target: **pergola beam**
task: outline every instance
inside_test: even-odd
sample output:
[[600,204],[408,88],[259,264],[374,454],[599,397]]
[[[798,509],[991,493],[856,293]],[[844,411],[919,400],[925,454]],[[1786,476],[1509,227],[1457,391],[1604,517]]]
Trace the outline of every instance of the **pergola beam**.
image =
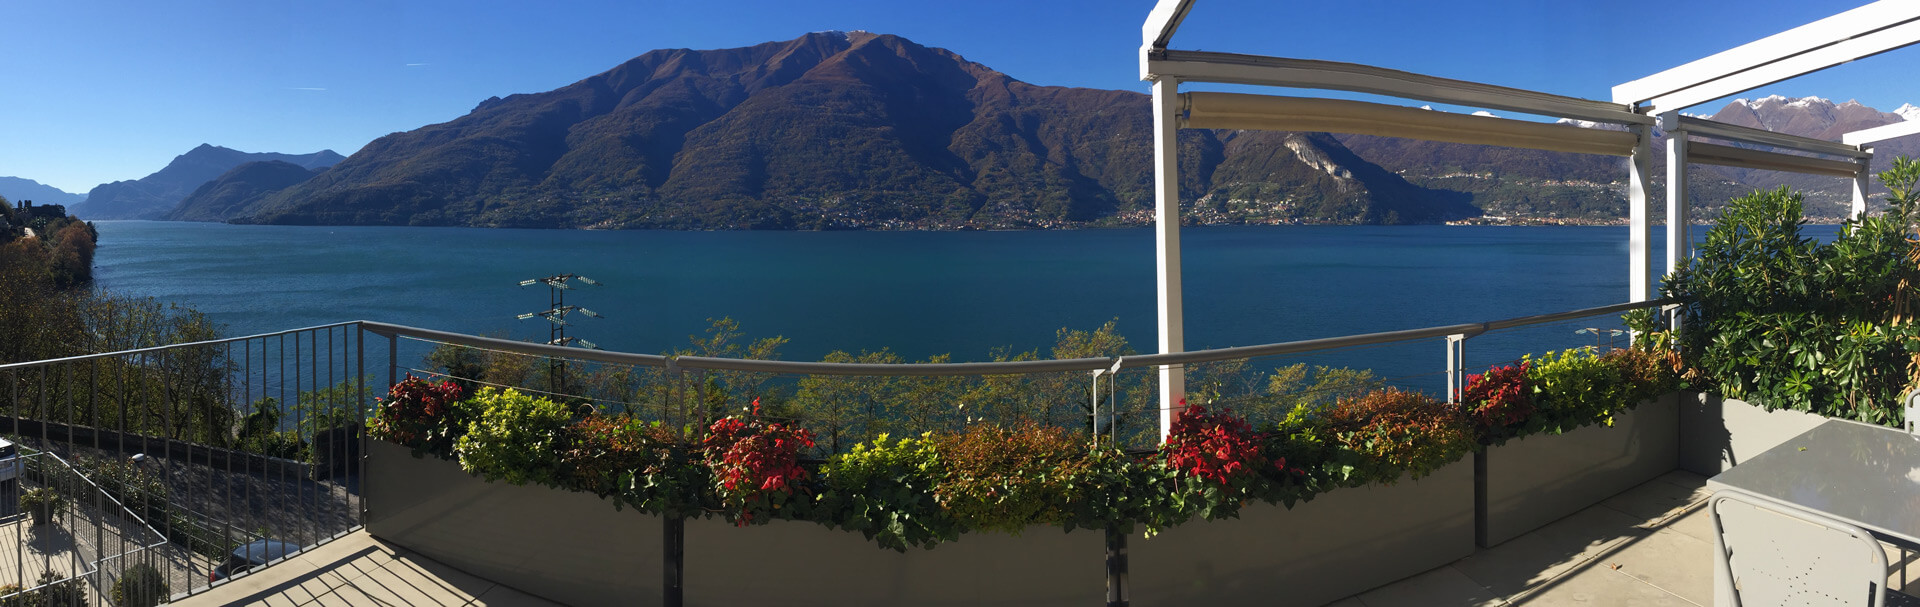
[[1165,49],[1173,35],[1192,8],[1194,0],[1159,0],[1149,13],[1143,25],[1143,49]]
[[1359,101],[1230,93],[1198,92],[1182,94],[1188,101],[1187,128],[1243,129],[1321,132],[1372,135],[1478,145],[1490,145],[1573,153],[1630,156],[1636,143],[1634,133],[1492,117],[1457,114]]
[[1868,153],[1853,145],[1741,126],[1688,116],[1678,116],[1678,128],[1695,135],[1745,143],[1756,144],[1811,153],[1857,158],[1869,157]]
[[1862,146],[1892,139],[1916,134],[1920,134],[1920,120],[1908,120],[1848,133],[1842,135],[1842,142],[1849,145]]
[[1205,82],[1348,91],[1448,104],[1618,124],[1652,124],[1652,118],[1634,112],[1625,105],[1481,83],[1444,78],[1359,64],[1202,51],[1164,50],[1143,57],[1145,72],[1158,76],[1172,76],[1188,82]]
[[1690,143],[1686,160],[1692,163],[1755,169],[1774,170],[1854,179],[1859,173],[1862,166],[1858,161],[1846,161],[1817,158],[1741,148],[1695,141]]
[[1882,0],[1634,81],[1613,87],[1614,102],[1644,105],[1643,110],[1652,113],[1674,111],[1920,42],[1920,3],[1909,0]]

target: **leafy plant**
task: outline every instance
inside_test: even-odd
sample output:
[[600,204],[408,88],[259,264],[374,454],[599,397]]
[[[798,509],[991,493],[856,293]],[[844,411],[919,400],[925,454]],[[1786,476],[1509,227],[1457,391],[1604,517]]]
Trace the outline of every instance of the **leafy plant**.
[[1532,387],[1527,379],[1532,365],[1526,362],[1515,365],[1494,367],[1484,374],[1470,375],[1460,398],[1459,404],[1468,420],[1472,423],[1478,442],[1483,445],[1497,445],[1514,436],[1519,429],[1536,411],[1533,401]]
[[1359,456],[1354,476],[1363,482],[1392,483],[1405,474],[1415,480],[1448,463],[1458,460],[1472,449],[1473,439],[1469,426],[1452,408],[1428,396],[1395,388],[1386,388],[1357,397],[1339,400],[1328,412],[1326,428],[1340,445],[1355,452]]
[[114,604],[121,607],[153,607],[170,597],[170,588],[164,574],[150,565],[139,563],[125,569],[111,587],[111,594]]
[[1068,436],[1063,429],[1028,422],[1009,427],[981,424],[971,425],[964,433],[935,435],[936,449],[947,466],[934,490],[937,501],[968,528],[1017,534],[1029,525],[1055,523],[1067,520],[1069,504],[1083,497],[1077,493],[1079,476],[1088,473],[1090,465],[1086,443]]
[[1188,405],[1183,402],[1184,408],[1172,425],[1162,450],[1167,466],[1182,473],[1184,477],[1200,479],[1207,490],[1224,491],[1230,498],[1246,495],[1251,484],[1260,478],[1261,471],[1268,466],[1285,467],[1285,461],[1270,461],[1259,445],[1261,438],[1244,419],[1234,416],[1231,408],[1209,413],[1203,405]]
[[57,520],[63,513],[66,500],[60,493],[50,487],[38,487],[22,493],[19,498],[19,504],[21,509],[31,514],[34,526]]
[[698,512],[698,490],[707,483],[697,472],[698,468],[686,464],[687,456],[673,430],[657,422],[651,423],[624,415],[587,415],[567,427],[567,446],[560,456],[562,464],[561,486],[614,499],[617,508],[626,503],[644,512],[684,517]]
[[888,435],[881,435],[871,443],[854,445],[848,452],[833,458],[820,468],[823,491],[817,497],[816,510],[827,524],[861,533],[882,547],[903,551],[910,547],[932,548],[937,544],[957,539],[962,529],[935,498],[935,483],[944,476],[945,471],[931,432],[918,438],[904,437],[890,443]]
[[560,453],[568,426],[572,423],[572,412],[568,407],[545,398],[535,398],[513,389],[485,388],[467,403],[474,417],[468,424],[466,433],[457,440],[454,449],[463,468],[491,480],[502,480],[517,486],[531,482],[552,485],[559,481]]
[[1533,398],[1539,410],[1528,422],[1525,434],[1543,432],[1557,434],[1597,423],[1611,425],[1613,414],[1636,405],[1635,393],[1628,385],[1621,368],[1606,362],[1586,347],[1546,353],[1532,366],[1529,375],[1533,391]]
[[787,505],[806,506],[806,501],[793,499],[810,475],[799,464],[800,451],[816,447],[811,433],[803,428],[758,417],[760,405],[755,401],[751,417],[731,416],[714,421],[700,446],[706,467],[712,472],[712,487],[729,520],[740,526],[765,522]]
[[1769,409],[1793,409],[1881,424],[1899,424],[1898,398],[1914,377],[1908,366],[1920,344],[1920,327],[1909,321],[1912,289],[1920,275],[1920,253],[1908,234],[1916,169],[1909,159],[1881,177],[1896,192],[1890,212],[1848,223],[1833,242],[1822,245],[1801,234],[1801,196],[1783,189],[1758,193],[1731,201],[1719,224],[1709,230],[1697,260],[1667,279],[1667,293],[1692,300],[1684,310],[1683,354],[1696,365],[1706,382],[1726,396],[1747,399]]
[[452,459],[455,442],[467,431],[470,420],[465,419],[465,409],[457,405],[463,395],[462,389],[450,380],[436,384],[408,375],[403,381],[392,386],[386,398],[377,400],[376,412],[370,427],[370,434],[375,437],[412,448],[416,457],[432,454],[443,459]]

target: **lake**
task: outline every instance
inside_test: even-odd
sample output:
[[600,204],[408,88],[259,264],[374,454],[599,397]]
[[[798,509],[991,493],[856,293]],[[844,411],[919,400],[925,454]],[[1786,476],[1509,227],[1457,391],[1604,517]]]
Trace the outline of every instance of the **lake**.
[[[179,222],[101,221],[96,277],[103,289],[182,303],[205,312],[231,337],[360,319],[428,328],[545,341],[548,324],[515,316],[548,307],[547,288],[517,286],[522,280],[562,273],[583,274],[605,285],[568,291],[566,301],[604,314],[605,319],[574,317],[569,333],[616,351],[660,353],[684,346],[714,318],[733,317],[749,337],[786,336],[785,359],[813,360],[828,352],[890,349],[913,360],[948,352],[957,360],[985,360],[995,348],[1047,351],[1058,328],[1092,329],[1113,318],[1138,351],[1155,351],[1153,232],[1149,229],[998,232],[757,232],[561,231],[458,228],[252,226]],[[1628,299],[1626,227],[1238,226],[1183,228],[1188,349],[1248,345],[1517,317],[1618,303]],[[1423,389],[1438,389],[1445,348],[1435,341],[1274,360],[1365,367]],[[1467,343],[1469,367],[1597,341],[1577,329],[1618,325],[1599,318],[1477,337]]]

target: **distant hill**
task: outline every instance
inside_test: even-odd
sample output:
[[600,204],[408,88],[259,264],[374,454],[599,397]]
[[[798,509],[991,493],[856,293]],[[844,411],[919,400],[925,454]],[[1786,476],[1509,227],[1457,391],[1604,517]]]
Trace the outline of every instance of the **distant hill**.
[[201,185],[162,218],[177,221],[225,221],[234,217],[237,213],[267,196],[308,180],[327,169],[323,167],[310,168],[282,160],[247,162]]
[[73,208],[75,215],[91,219],[155,219],[165,216],[184,198],[202,185],[238,166],[250,162],[275,160],[287,162],[307,169],[326,168],[344,159],[332,150],[300,155],[273,153],[248,153],[208,144],[204,144],[177,157],[161,170],[138,180],[122,181],[97,186],[87,195],[87,200]]
[[0,196],[10,201],[30,200],[39,203],[71,206],[86,199],[86,195],[69,193],[54,187],[42,184],[34,180],[18,177],[0,176]]
[[[461,118],[377,139],[327,172],[245,206],[238,221],[275,223],[723,229],[1014,228],[1142,223],[1153,205],[1151,117],[1146,94],[1031,85],[946,51],[887,34],[825,32],[785,41],[727,50],[658,50],[556,91],[488,99]],[[1425,189],[1381,168],[1324,135],[1190,131],[1182,133],[1183,191],[1199,222],[1435,222],[1478,214],[1459,194]]]

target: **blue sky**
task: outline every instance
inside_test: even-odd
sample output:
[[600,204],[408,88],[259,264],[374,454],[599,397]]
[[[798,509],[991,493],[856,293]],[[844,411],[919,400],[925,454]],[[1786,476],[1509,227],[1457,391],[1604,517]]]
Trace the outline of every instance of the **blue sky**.
[[[489,96],[550,90],[580,80],[654,48],[729,48],[833,29],[897,33],[924,45],[939,46],[1031,83],[1146,91],[1137,77],[1138,32],[1152,0],[973,0],[962,2],[735,0],[680,2],[637,0],[538,3],[494,1],[396,0],[310,2],[183,0],[170,2],[22,0],[0,4],[0,19],[8,33],[0,60],[0,174],[25,177],[78,193],[108,181],[140,178],[202,142],[255,152],[305,153],[329,148],[348,155],[378,136],[457,118]],[[1200,0],[1174,47],[1348,61],[1598,99],[1609,98],[1609,87],[1865,3],[1779,0],[1626,2],[1512,0],[1448,2]],[[1853,98],[1886,111],[1920,98],[1912,67],[1920,49],[1905,49],[1746,94],[1820,95],[1840,101]]]

